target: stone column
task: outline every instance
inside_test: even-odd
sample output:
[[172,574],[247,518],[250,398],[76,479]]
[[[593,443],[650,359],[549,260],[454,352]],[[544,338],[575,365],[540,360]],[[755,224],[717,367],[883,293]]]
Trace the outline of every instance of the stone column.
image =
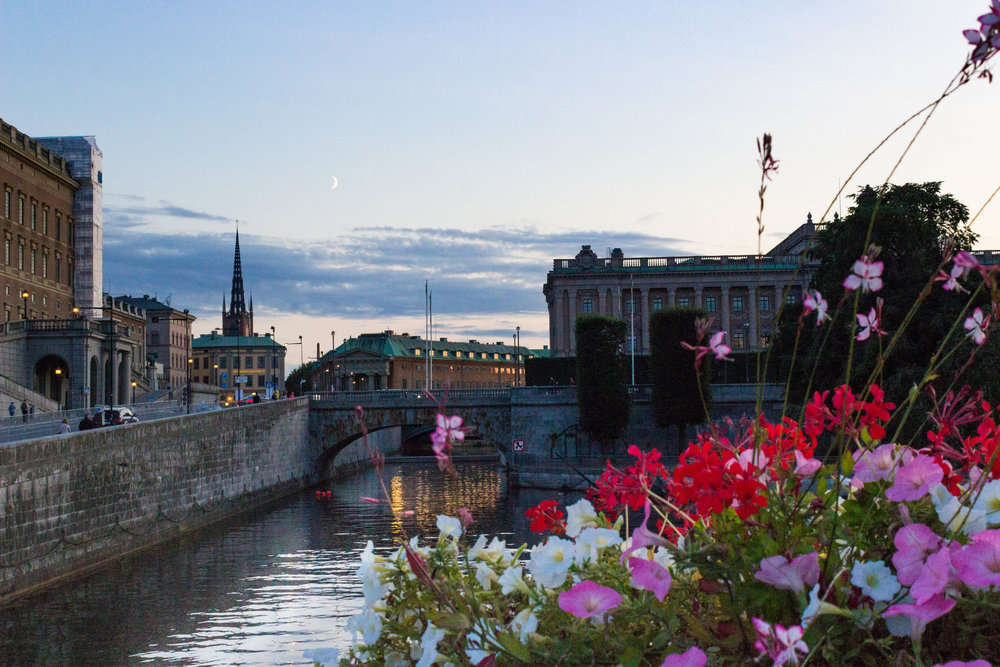
[[693,308],[703,308],[703,288],[699,285],[694,286],[694,301]]
[[757,350],[759,341],[758,336],[759,294],[755,285],[748,285],[748,295],[747,314],[749,325],[749,329],[747,345],[748,350]]
[[721,287],[720,302],[720,330],[727,333],[726,339],[727,343],[731,345],[730,313],[729,312],[730,307],[729,300],[730,298],[728,285]]
[[569,289],[569,327],[568,352],[571,356],[576,354],[575,343],[575,323],[577,316],[577,288]]
[[639,312],[641,325],[639,352],[641,354],[649,354],[649,317],[651,312],[650,303],[649,288],[640,288],[641,297],[639,302],[641,307]]

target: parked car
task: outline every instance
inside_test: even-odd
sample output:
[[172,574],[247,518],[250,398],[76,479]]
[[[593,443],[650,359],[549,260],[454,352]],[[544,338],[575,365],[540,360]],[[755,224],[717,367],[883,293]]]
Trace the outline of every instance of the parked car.
[[113,407],[98,410],[94,415],[93,420],[95,428],[99,427],[135,423],[139,421],[130,408],[126,407]]

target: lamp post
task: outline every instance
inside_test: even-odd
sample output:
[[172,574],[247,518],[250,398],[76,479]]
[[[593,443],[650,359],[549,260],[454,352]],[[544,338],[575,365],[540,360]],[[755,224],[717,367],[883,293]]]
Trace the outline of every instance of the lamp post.
[[28,299],[30,295],[28,291],[22,291],[21,296],[23,300],[24,320],[28,321]]
[[[187,360],[186,395],[187,393],[187,413],[190,414],[191,410],[191,392],[193,359],[189,356]],[[190,344],[189,346],[188,352],[190,356]]]
[[749,384],[749,328],[750,324],[748,320],[743,323],[744,331],[744,341],[743,352],[745,360],[745,382]]
[[135,391],[137,384],[137,382],[133,380],[131,383],[131,402],[134,406],[135,402]]

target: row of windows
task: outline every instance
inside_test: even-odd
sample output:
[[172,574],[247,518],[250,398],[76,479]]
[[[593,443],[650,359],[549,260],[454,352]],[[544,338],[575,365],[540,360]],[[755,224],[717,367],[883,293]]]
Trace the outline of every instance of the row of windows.
[[[743,295],[731,295],[731,311],[735,313],[745,312],[745,301]],[[707,312],[717,312],[719,303],[718,297],[707,294],[704,298],[704,307]],[[772,308],[771,295],[763,294],[759,296],[759,311],[768,313]],[[585,296],[582,300],[582,313],[591,315],[594,311],[594,303],[592,298]],[[693,299],[688,295],[678,295],[677,300],[677,306],[682,308],[691,307]],[[658,311],[664,309],[664,300],[660,297],[653,297],[652,302],[652,311]],[[630,314],[635,313],[636,304],[634,299],[625,299],[625,313]],[[798,302],[794,294],[789,294],[786,299],[786,304],[793,305]]]
[[[230,367],[236,369],[240,368],[239,361],[239,357],[231,357],[226,356],[217,358],[218,367],[221,369],[226,369]],[[214,362],[208,357],[193,358],[193,365],[195,370],[202,369],[209,369],[214,367]],[[256,356],[256,369],[265,369],[268,356]],[[244,359],[244,364],[243,368],[248,369],[254,368],[254,356],[246,356]],[[277,365],[276,358],[274,365]]]
[[[25,224],[25,217],[27,208],[28,221],[32,230],[38,231],[40,222],[42,235],[48,236],[50,231],[49,225],[50,210],[48,204],[41,204],[33,198],[26,204],[26,195],[19,192],[17,198],[17,218],[12,217],[14,193],[12,186],[4,186],[4,217],[10,220],[14,220],[21,225]],[[62,214],[58,209],[55,213],[55,239],[61,242],[62,230]],[[72,219],[67,216],[67,243],[70,239]]]
[[[262,388],[266,386],[266,377],[263,375],[258,375],[256,376],[248,376],[248,380],[247,384],[242,386],[248,388],[255,385],[258,387]],[[200,381],[207,384],[213,384],[212,376],[202,376]],[[195,376],[194,381],[199,381]],[[256,382],[253,378],[256,377]]]
[[[49,249],[43,246],[41,250],[41,261],[39,261],[39,250],[33,242],[30,251],[26,254],[26,241],[19,235],[17,246],[17,258],[16,265],[19,270],[23,271],[27,270],[31,275],[38,275],[45,279],[49,278]],[[54,281],[59,282],[63,281],[62,254],[56,251],[54,266]],[[14,264],[12,254],[13,238],[5,238],[4,255],[4,262],[7,267]],[[71,286],[69,265],[71,261],[67,260],[66,283]],[[28,261],[26,270],[26,256]]]
[[[510,360],[515,356],[510,353],[497,353],[475,352],[456,350],[452,351],[431,349],[431,356],[447,357],[452,356],[459,358],[481,359]],[[424,349],[416,348],[413,350],[414,356],[424,356]],[[525,355],[516,355],[519,360],[523,360]]]

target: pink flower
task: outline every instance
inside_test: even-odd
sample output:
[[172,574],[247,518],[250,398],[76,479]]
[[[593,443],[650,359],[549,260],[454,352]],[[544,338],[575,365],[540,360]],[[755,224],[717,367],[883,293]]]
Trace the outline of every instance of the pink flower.
[[852,274],[846,277],[842,285],[849,290],[853,290],[861,287],[863,292],[880,290],[882,286],[882,281],[881,277],[884,265],[881,261],[873,261],[867,254],[855,262],[852,267]]
[[923,604],[936,595],[941,594],[952,579],[952,573],[951,552],[949,546],[944,546],[939,550],[928,557],[917,579],[911,587],[910,594],[918,604]]
[[928,556],[938,550],[941,544],[941,538],[932,530],[924,524],[915,523],[900,528],[894,537],[894,541],[897,551],[892,557],[892,562],[897,571],[897,578],[903,585],[910,586],[917,580]]
[[821,325],[824,321],[832,318],[827,314],[828,306],[826,301],[818,290],[810,290],[803,293],[803,305],[805,309],[805,315],[815,310],[817,313],[817,325]]
[[961,661],[950,661],[946,663],[939,663],[934,665],[934,667],[991,667],[990,662],[980,659],[967,662]]
[[648,529],[646,525],[650,517],[651,507],[651,502],[647,499],[644,506],[644,518],[641,524],[634,530],[629,548],[624,551],[620,559],[620,563],[624,563],[630,554],[635,551],[642,548],[661,546],[665,546],[670,543],[660,535]]
[[783,665],[787,662],[798,663],[796,652],[808,653],[808,647],[802,639],[803,633],[801,626],[791,626],[787,629],[780,625],[771,626],[762,620],[755,617],[752,621],[760,637],[755,643],[755,648],[761,651],[761,655],[768,655],[774,662],[775,666]]
[[990,320],[990,315],[984,315],[981,309],[977,307],[973,312],[972,316],[965,319],[963,327],[971,333],[967,334],[972,338],[977,345],[982,345],[986,338],[986,332],[988,328]]
[[657,562],[641,558],[628,558],[628,566],[632,575],[632,584],[638,588],[652,592],[661,602],[669,591],[672,584],[672,578],[669,571]]
[[666,657],[660,667],[704,667],[707,660],[707,655],[699,647],[691,647],[682,654],[671,654]]
[[818,582],[820,571],[818,563],[819,553],[814,552],[794,558],[790,561],[779,555],[761,559],[760,568],[754,575],[756,579],[782,590],[791,590],[798,593],[810,588]]
[[939,594],[921,604],[912,603],[898,604],[891,606],[884,612],[883,616],[903,614],[911,620],[910,637],[915,640],[921,636],[928,622],[936,619],[948,613],[955,605],[955,600],[945,598]]
[[731,348],[722,342],[726,332],[720,331],[712,335],[709,342],[709,348],[715,355],[715,359],[720,360],[727,360],[731,361],[734,359],[725,356],[731,352]]
[[972,536],[972,541],[961,550],[953,555],[952,559],[958,579],[970,586],[981,586],[1000,585],[1000,530],[984,530]]
[[437,413],[437,428],[431,435],[432,447],[440,469],[445,470],[450,469],[451,462],[449,453],[455,442],[464,440],[465,431],[462,427],[462,418],[456,415],[450,417]]
[[957,264],[954,264],[949,273],[940,270],[934,280],[938,282],[944,282],[943,289],[947,291],[966,291],[958,282],[958,278],[965,276],[966,270]]
[[879,303],[879,306],[871,309],[867,315],[859,313],[856,316],[859,326],[862,327],[856,336],[856,340],[860,342],[868,339],[872,332],[882,335],[887,333],[879,328],[880,320],[881,308]]
[[931,457],[919,453],[913,459],[898,469],[893,486],[886,490],[885,494],[888,499],[897,502],[918,500],[926,495],[931,488],[942,482],[944,471]]
[[796,466],[793,472],[800,477],[807,477],[812,475],[821,467],[822,463],[818,460],[814,458],[806,458],[797,448],[795,451]]
[[559,594],[558,601],[560,609],[579,618],[592,618],[596,621],[601,621],[605,613],[619,606],[624,598],[612,588],[606,587],[589,580],[585,580],[578,583],[568,590]]
[[855,488],[861,488],[866,483],[888,479],[900,461],[905,462],[912,460],[912,453],[907,448],[897,452],[895,444],[884,444],[871,451],[860,449],[854,453],[855,464],[852,483]]

